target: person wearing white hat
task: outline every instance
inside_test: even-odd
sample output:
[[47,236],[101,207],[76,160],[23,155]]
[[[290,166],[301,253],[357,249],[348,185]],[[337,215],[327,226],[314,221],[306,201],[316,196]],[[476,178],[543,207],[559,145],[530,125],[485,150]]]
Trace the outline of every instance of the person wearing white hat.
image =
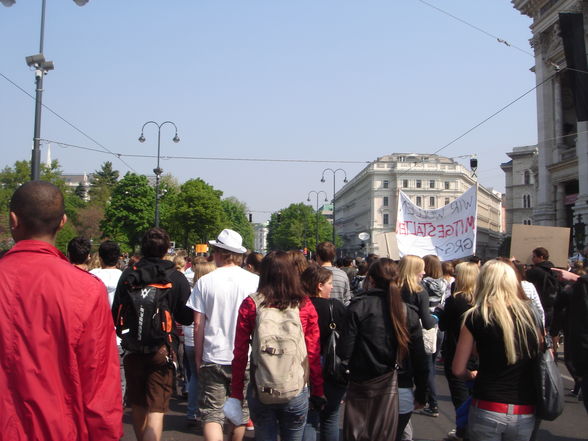
[[[194,310],[194,317],[196,364],[201,389],[199,407],[206,441],[223,440],[223,425],[225,418],[223,411],[223,406],[230,390],[232,362],[238,312],[241,303],[247,296],[256,292],[260,277],[240,267],[242,256],[247,250],[242,245],[242,238],[240,234],[230,229],[223,229],[215,240],[208,241],[213,248],[213,255],[217,269],[199,279],[195,284],[187,306]],[[234,427],[231,440],[236,441],[242,440],[245,432],[245,425],[249,418],[248,409],[244,409],[244,424]]]

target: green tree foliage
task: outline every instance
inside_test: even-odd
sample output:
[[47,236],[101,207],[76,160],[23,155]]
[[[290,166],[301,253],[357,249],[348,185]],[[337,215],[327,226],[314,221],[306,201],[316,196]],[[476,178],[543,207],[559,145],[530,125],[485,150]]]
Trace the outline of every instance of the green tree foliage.
[[[268,227],[268,246],[270,250],[279,250],[302,249],[305,244],[305,236],[306,238],[306,245],[311,251],[315,250],[317,218],[316,213],[311,207],[302,203],[292,204],[278,213],[273,213],[270,219]],[[332,236],[332,226],[325,217],[319,214],[318,219],[319,242],[331,240]]]
[[144,232],[154,224],[154,209],[155,193],[145,176],[141,176],[134,173],[127,173],[116,185],[113,190],[110,202],[106,208],[104,218],[100,225],[104,236],[118,242],[125,251],[132,251],[139,242]]
[[76,229],[72,222],[68,221],[64,226],[58,233],[56,238],[55,245],[62,253],[67,254],[67,245],[74,237],[79,236]]
[[223,228],[224,214],[221,202],[222,191],[216,190],[200,178],[189,180],[181,185],[179,193],[175,196],[173,205],[166,220],[166,227],[172,236],[178,243],[182,243],[186,249],[196,243],[204,243],[208,240],[215,238]]
[[90,199],[92,204],[105,207],[111,196],[112,192],[118,181],[120,175],[119,171],[113,169],[113,165],[111,161],[105,161],[102,165],[100,169],[95,171],[92,175],[91,182],[91,186],[89,190]]
[[[14,191],[21,185],[30,180],[30,161],[22,160],[15,162],[14,167],[6,166],[0,172],[0,247],[6,247],[10,243],[9,222],[8,218],[9,204],[10,199]],[[84,201],[78,197],[72,189],[68,188],[62,176],[62,172],[58,160],[53,160],[51,165],[41,164],[41,179],[53,183],[61,189],[64,195],[65,203],[65,210],[70,220],[70,227],[75,230],[74,226],[77,215],[77,211],[85,205]]]
[[228,197],[221,201],[225,217],[225,228],[230,228],[240,233],[243,238],[243,246],[249,249],[253,248],[254,231],[252,225],[248,219],[248,208],[245,204],[234,197]]

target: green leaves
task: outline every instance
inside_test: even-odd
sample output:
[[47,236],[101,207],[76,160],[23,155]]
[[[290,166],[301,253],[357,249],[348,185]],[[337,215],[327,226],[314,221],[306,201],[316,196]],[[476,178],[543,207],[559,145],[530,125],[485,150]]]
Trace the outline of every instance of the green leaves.
[[[268,243],[269,250],[279,250],[302,249],[305,245],[311,250],[315,250],[317,222],[317,213],[309,206],[302,203],[292,204],[278,213],[273,213],[269,222]],[[318,224],[319,242],[331,240],[332,236],[332,227],[328,220],[319,213],[318,218]]]

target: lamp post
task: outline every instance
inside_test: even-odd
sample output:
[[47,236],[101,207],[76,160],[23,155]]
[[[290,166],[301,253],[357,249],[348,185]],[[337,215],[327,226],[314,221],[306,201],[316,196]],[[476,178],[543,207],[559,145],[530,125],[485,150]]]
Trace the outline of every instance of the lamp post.
[[319,206],[319,195],[322,193],[325,197],[324,201],[326,202],[328,201],[326,192],[321,190],[317,192],[313,190],[308,193],[307,197],[307,201],[309,202],[311,201],[310,196],[314,193],[316,196],[316,236],[315,253],[318,246],[319,240],[319,210],[318,212]]
[[343,183],[347,183],[348,182],[347,178],[346,173],[343,169],[339,168],[334,170],[330,168],[326,168],[328,169],[323,170],[322,175],[321,182],[325,183],[325,172],[331,172],[333,176],[333,200],[332,204],[333,208],[333,220],[332,237],[332,241],[334,245],[336,245],[335,238],[336,238],[335,223],[336,218],[335,217],[335,193],[336,189],[335,187],[336,179],[336,175],[339,171],[343,173],[344,177]]
[[[43,89],[43,78],[49,71],[54,69],[54,65],[52,61],[46,60],[43,53],[44,43],[45,12],[46,8],[46,0],[42,0],[41,11],[40,40],[39,49],[39,53],[25,58],[27,65],[34,68],[35,74],[36,92],[35,105],[33,147],[31,157],[31,180],[36,180],[40,179],[40,174],[41,154],[40,150],[41,128],[42,99]],[[3,5],[8,7],[12,6],[15,2],[14,0],[0,0]],[[90,0],[73,0],[80,6],[84,5]]]
[[156,176],[155,199],[155,227],[159,227],[159,200],[160,196],[159,189],[160,177],[163,171],[160,167],[160,155],[161,133],[161,129],[164,125],[168,124],[173,125],[175,130],[175,134],[172,140],[174,143],[178,143],[180,139],[177,132],[178,132],[177,127],[175,123],[171,121],[166,121],[160,124],[154,121],[148,121],[142,126],[141,133],[140,137],[138,138],[139,142],[143,143],[146,139],[144,136],[144,129],[147,125],[152,124],[158,127],[157,154],[157,167],[153,171]]

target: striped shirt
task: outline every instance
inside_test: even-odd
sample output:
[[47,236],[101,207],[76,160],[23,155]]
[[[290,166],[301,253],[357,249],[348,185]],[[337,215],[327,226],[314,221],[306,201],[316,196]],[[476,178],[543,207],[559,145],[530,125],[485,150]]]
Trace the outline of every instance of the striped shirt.
[[323,268],[330,270],[333,274],[333,288],[330,295],[331,298],[335,298],[341,301],[346,306],[350,303],[351,295],[349,279],[346,273],[340,269],[336,267],[332,266],[323,266]]

